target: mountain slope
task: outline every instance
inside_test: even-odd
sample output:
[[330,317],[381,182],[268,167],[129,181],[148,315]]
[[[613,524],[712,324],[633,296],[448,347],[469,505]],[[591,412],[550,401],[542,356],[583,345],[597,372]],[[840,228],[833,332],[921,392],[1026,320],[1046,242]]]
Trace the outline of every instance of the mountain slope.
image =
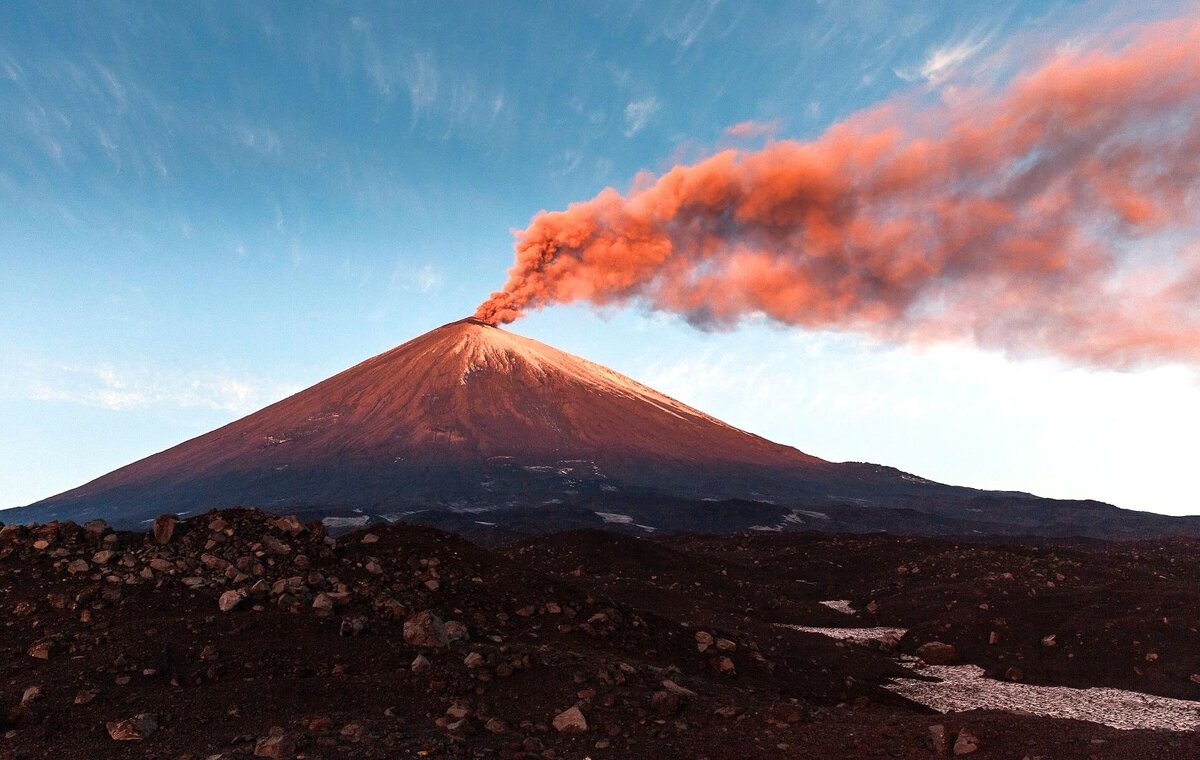
[[[127,525],[163,513],[251,505],[273,510],[334,514],[357,511],[395,517],[420,511],[508,510],[566,503],[601,511],[671,499],[670,504],[709,504],[722,499],[743,499],[769,507],[764,514],[787,528],[805,525],[802,515],[785,519],[790,507],[837,508],[839,513],[888,507],[942,516],[939,532],[1009,525],[1037,533],[1043,526],[1061,534],[1095,519],[1093,506],[937,484],[881,465],[832,463],[737,429],[602,366],[471,318],[442,326],[240,420],[122,468],[75,489],[3,515],[5,520],[101,519]],[[862,528],[898,529],[906,523],[863,511]],[[707,508],[703,524],[719,527],[723,522]],[[691,518],[685,515],[665,522],[686,526]],[[727,529],[747,526],[731,518]]]
[[839,466],[740,431],[606,368],[470,318],[445,325],[247,417],[32,506],[33,514],[79,518],[136,512],[140,515],[248,503],[271,507],[332,505],[394,510],[431,504],[465,507],[489,507],[524,504],[581,493],[616,493],[626,488],[659,490],[697,498],[732,496],[772,498],[791,493],[807,482],[828,480]]

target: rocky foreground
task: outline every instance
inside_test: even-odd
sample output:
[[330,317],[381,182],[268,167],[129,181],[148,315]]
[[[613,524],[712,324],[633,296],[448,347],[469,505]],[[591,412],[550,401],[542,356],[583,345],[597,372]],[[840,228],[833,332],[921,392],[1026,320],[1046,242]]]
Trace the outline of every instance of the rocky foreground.
[[[145,533],[114,532],[100,522],[0,528],[0,758],[137,758],[640,757],[674,758],[814,757],[1177,758],[1200,757],[1200,735],[1193,731],[1120,730],[1093,722],[1052,719],[1012,710],[938,714],[883,688],[923,672],[899,657],[918,657],[935,667],[971,662],[1005,683],[1114,687],[1181,699],[1200,700],[1200,541],[999,543],[815,534],[686,535],[649,540],[581,530],[488,549],[430,528],[383,524],[333,537],[319,524],[250,510],[230,510],[182,520],[163,516]],[[895,627],[908,632],[861,645],[787,627]]]

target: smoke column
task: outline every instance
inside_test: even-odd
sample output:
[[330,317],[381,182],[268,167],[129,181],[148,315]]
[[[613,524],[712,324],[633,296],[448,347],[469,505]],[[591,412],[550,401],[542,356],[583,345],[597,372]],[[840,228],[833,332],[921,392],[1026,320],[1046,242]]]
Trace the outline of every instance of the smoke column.
[[778,141],[756,151],[726,150],[657,177],[639,176],[624,196],[610,188],[563,211],[539,212],[516,238],[514,263],[505,286],[477,308],[476,317],[492,323],[509,323],[531,309],[579,300],[602,306],[628,304],[675,313],[701,328],[725,328],[751,315],[806,328],[852,330],[900,341],[964,339],[1017,354],[1052,353],[1076,362],[1113,367],[1177,361],[1200,364],[1200,242],[1196,235],[1200,166],[1200,20],[1178,19],[1130,29],[1090,49],[1061,51],[1012,79],[1001,91],[946,89],[936,105],[919,107],[910,99],[891,100],[837,123],[811,142]]

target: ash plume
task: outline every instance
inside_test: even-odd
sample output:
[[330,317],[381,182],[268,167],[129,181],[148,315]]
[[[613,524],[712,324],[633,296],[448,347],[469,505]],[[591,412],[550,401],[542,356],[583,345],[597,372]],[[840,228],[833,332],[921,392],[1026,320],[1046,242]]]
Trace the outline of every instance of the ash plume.
[[516,238],[514,264],[504,287],[479,306],[475,317],[490,323],[509,323],[533,308],[581,300],[598,306],[631,304],[681,315],[703,329],[726,329],[751,316],[809,328],[857,331],[900,342],[964,339],[1017,354],[1054,354],[1074,362],[1113,367],[1166,362],[1200,363],[1200,245],[1195,242],[1200,149],[1200,19],[1176,19],[1125,30],[1087,49],[1061,49],[995,91],[946,87],[935,106],[897,98],[849,117],[810,141],[772,141],[759,151],[726,150],[655,177],[641,175],[625,195],[610,188],[565,210],[540,212]]

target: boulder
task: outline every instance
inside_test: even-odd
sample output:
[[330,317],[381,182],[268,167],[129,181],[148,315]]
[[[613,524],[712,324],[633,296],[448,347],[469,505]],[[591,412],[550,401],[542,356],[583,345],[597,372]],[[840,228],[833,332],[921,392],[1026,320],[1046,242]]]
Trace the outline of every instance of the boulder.
[[445,626],[442,620],[430,610],[425,610],[414,614],[407,619],[403,626],[403,633],[405,642],[410,645],[423,647],[440,648],[448,646],[449,641]]
[[980,740],[969,729],[964,727],[958,732],[953,748],[953,754],[957,756],[969,754],[974,752],[980,748]]
[[179,521],[177,517],[173,515],[161,515],[154,520],[152,532],[154,542],[160,545],[165,545],[169,543],[175,535],[178,527]]
[[929,665],[951,665],[957,662],[957,652],[954,646],[938,641],[924,643],[916,649],[916,655]]

